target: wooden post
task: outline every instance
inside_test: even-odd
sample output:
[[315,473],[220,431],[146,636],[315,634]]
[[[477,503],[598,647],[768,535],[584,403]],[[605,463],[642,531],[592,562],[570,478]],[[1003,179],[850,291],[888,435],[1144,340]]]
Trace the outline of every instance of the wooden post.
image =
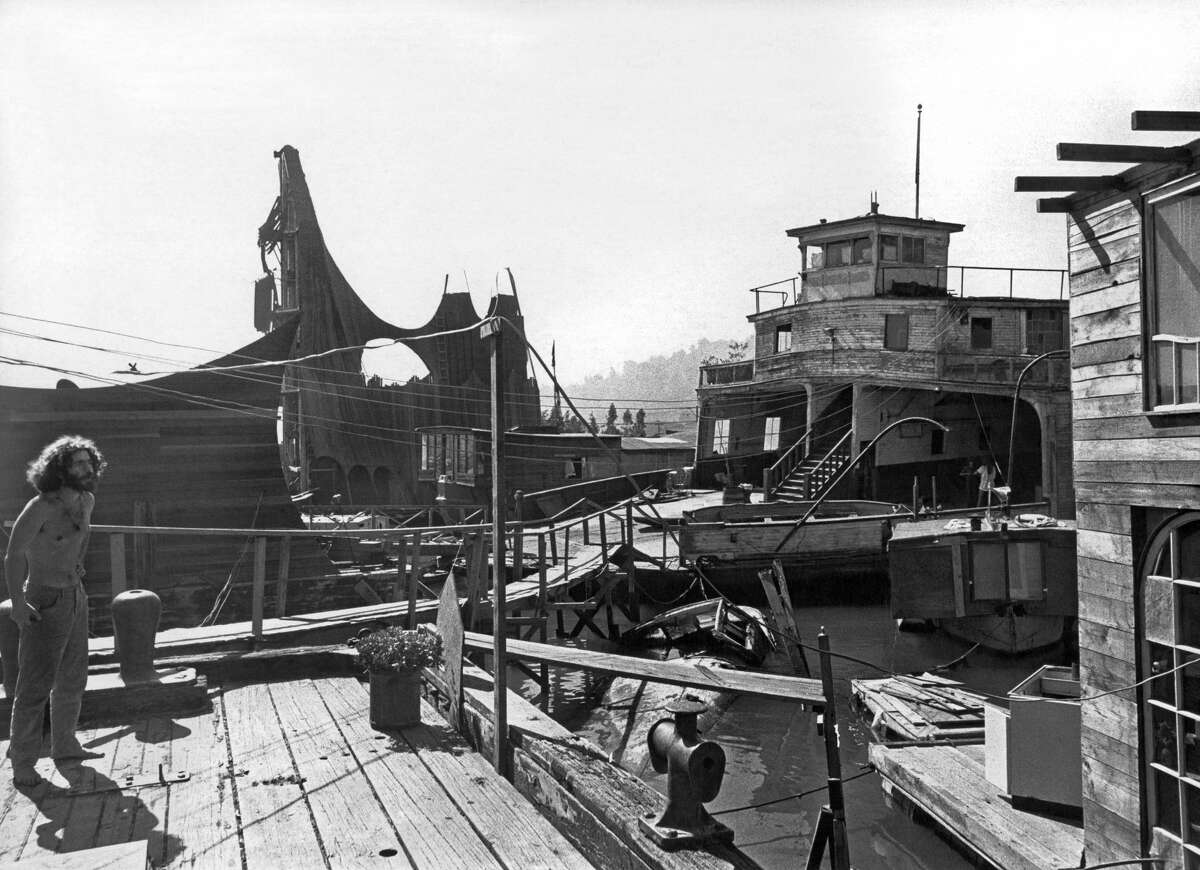
[[252,586],[252,605],[251,609],[252,633],[255,640],[260,640],[262,636],[262,630],[265,592],[266,556],[267,537],[259,536],[254,539],[254,568]]
[[[547,623],[548,619],[547,608],[547,577],[546,554],[546,540],[545,535],[538,534],[538,578],[539,588],[538,595],[537,614],[541,617],[541,621],[538,633],[539,642],[545,644],[548,640]],[[548,703],[549,689],[549,673],[547,664],[543,661],[539,666],[539,681],[544,701]]]
[[640,596],[636,581],[636,573],[633,538],[633,507],[631,501],[626,503],[626,526],[628,530],[626,541],[626,557],[624,567],[628,578],[627,595],[629,610],[629,615],[635,625],[641,623],[640,612]]
[[286,612],[288,584],[290,565],[291,535],[285,535],[280,539],[279,550],[279,562],[276,586],[276,617],[284,617]]
[[412,556],[412,563],[407,582],[408,612],[407,624],[409,629],[416,628],[416,598],[421,568],[420,560],[421,554],[422,537],[419,532],[414,538],[414,543],[411,550]]
[[397,548],[397,573],[394,581],[390,601],[399,602],[404,589],[408,566],[408,561],[410,548],[408,535],[403,535],[399,537]]
[[824,740],[827,758],[829,810],[831,815],[829,832],[830,860],[832,870],[850,870],[850,865],[846,830],[844,797],[841,770],[839,742],[829,640],[823,626],[818,636],[822,688],[825,699],[823,715]]
[[125,538],[123,533],[111,533],[110,538],[110,593],[113,598],[127,589],[125,554]]
[[494,748],[493,763],[497,773],[507,779],[511,779],[508,738],[507,687],[505,534],[507,505],[503,458],[505,425],[505,377],[503,335],[503,322],[497,318],[486,320],[481,329],[481,338],[491,338],[491,425],[492,506],[493,624]]
[[759,571],[758,575],[777,627],[784,636],[784,647],[793,671],[797,675],[808,677],[810,673],[803,650],[799,645],[800,635],[796,624],[787,586],[786,573],[780,560],[774,560],[771,568]]

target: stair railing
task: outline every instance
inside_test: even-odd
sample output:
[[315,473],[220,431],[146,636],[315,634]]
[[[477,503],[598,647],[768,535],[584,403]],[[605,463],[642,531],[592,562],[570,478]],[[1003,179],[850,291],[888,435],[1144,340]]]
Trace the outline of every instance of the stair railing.
[[763,471],[763,487],[764,497],[769,499],[780,485],[803,460],[807,455],[803,450],[805,446],[805,438],[800,438],[771,466]]
[[808,472],[805,482],[805,497],[809,499],[816,498],[829,482],[848,461],[850,457],[850,451],[848,443],[853,431],[849,427],[839,440],[817,464]]

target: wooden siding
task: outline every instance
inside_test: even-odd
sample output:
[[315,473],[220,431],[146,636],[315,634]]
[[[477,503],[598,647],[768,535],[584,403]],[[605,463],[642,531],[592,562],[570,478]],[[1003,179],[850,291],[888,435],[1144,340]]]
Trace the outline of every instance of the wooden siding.
[[[927,384],[933,379],[950,383],[959,382],[978,390],[1010,394],[1017,378],[1033,355],[1023,353],[1021,323],[1028,308],[1063,308],[1066,304],[1041,300],[986,301],[878,297],[827,302],[803,303],[756,318],[754,378],[759,385],[791,377],[842,379],[868,377],[881,382]],[[1028,373],[1023,389],[1033,391],[1066,386],[1068,370],[1065,362],[1052,360]],[[890,314],[909,314],[908,350],[891,350],[883,348],[885,317]],[[993,348],[984,351],[971,348],[971,317],[990,317],[993,322]],[[792,326],[792,349],[784,353],[775,353],[775,332],[779,325]]]
[[[1144,378],[1141,193],[1181,174],[1180,167],[1156,166],[1126,173],[1137,182],[1131,191],[1073,197],[1067,229],[1071,298],[1072,379],[1075,491],[1078,506],[1079,652],[1083,696],[1095,695],[1133,684],[1138,678],[1139,518],[1134,512],[1156,506],[1172,510],[1200,503],[1200,419],[1174,420],[1168,426],[1145,411]],[[1149,837],[1143,819],[1146,784],[1140,751],[1138,695],[1131,689],[1089,700],[1082,705],[1085,842],[1089,864],[1142,854]]]

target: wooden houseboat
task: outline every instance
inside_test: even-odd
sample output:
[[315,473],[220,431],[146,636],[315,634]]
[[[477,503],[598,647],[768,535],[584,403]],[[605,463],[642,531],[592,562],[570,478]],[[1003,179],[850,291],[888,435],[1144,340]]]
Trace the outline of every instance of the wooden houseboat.
[[[1067,311],[1061,270],[954,266],[949,257],[950,236],[965,229],[962,224],[882,214],[873,201],[869,214],[787,230],[801,250],[800,276],[755,288],[754,359],[701,367],[698,391],[699,419],[695,482],[708,486],[722,473],[728,483],[762,485],[765,500],[840,498],[912,504],[915,479],[922,499],[949,509],[976,505],[979,481],[972,473],[982,462],[996,465],[1015,502],[1047,501],[1054,516],[1072,517],[1069,379],[1066,359],[1052,357],[1030,367],[1041,355],[1067,347]],[[905,423],[882,439],[860,463],[859,456],[889,425],[916,415],[948,426],[948,432],[921,422]],[[851,462],[855,465],[830,494],[825,490]]]
[[858,588],[854,594],[874,599],[883,598],[886,545],[896,521],[914,518],[910,509],[902,505],[864,500],[830,500],[819,503],[811,517],[804,519],[813,502],[730,505],[716,505],[685,513],[679,529],[679,550],[682,561],[698,566],[715,588],[741,601],[748,594],[756,601],[760,587],[756,572],[778,560],[783,565],[796,600],[812,600],[814,574],[822,576],[852,574],[876,579],[869,589]]
[[[1079,643],[1084,839],[1088,866],[1152,856],[1165,868],[1200,868],[1200,374],[1200,138],[1181,145],[1060,143],[1059,160],[1134,164],[1115,174],[1018,177],[1017,191],[1059,191],[1068,195],[1038,199],[1038,211],[1065,213],[1070,277],[1076,497],[1078,501]],[[1200,112],[1133,112],[1134,131],[1200,131]]]
[[[607,504],[630,497],[647,488],[663,489],[669,473],[691,463],[695,448],[684,440],[667,436],[651,438],[600,434],[558,433],[546,427],[518,427],[504,432],[502,458],[506,497],[510,499],[519,491],[525,495],[522,511],[524,519],[547,518],[575,505],[581,499]],[[490,503],[492,488],[491,429],[456,426],[431,426],[418,429],[420,460],[417,477],[418,496],[427,503],[482,505]]]
[[977,529],[968,518],[930,519],[896,525],[887,549],[892,615],[901,620],[928,620],[948,634],[1006,654],[1022,653],[1059,643],[1074,625],[1077,612],[1075,527],[1072,521],[1057,521],[1039,514],[1017,513],[1009,520],[976,518]]

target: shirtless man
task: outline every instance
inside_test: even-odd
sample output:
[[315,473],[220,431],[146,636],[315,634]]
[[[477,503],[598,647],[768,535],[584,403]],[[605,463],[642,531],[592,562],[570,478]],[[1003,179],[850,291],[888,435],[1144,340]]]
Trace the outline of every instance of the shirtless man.
[[26,477],[38,493],[25,507],[13,526],[4,562],[7,586],[12,606],[11,617],[19,627],[19,672],[12,706],[9,754],[16,786],[35,786],[41,779],[34,766],[40,754],[45,707],[49,699],[51,728],[51,756],[57,760],[101,757],[82,748],[75,733],[87,677],[88,631],[87,597],[82,584],[84,558],[95,500],[94,487],[106,464],[92,441],[76,436],[62,436],[46,447],[30,465]]

